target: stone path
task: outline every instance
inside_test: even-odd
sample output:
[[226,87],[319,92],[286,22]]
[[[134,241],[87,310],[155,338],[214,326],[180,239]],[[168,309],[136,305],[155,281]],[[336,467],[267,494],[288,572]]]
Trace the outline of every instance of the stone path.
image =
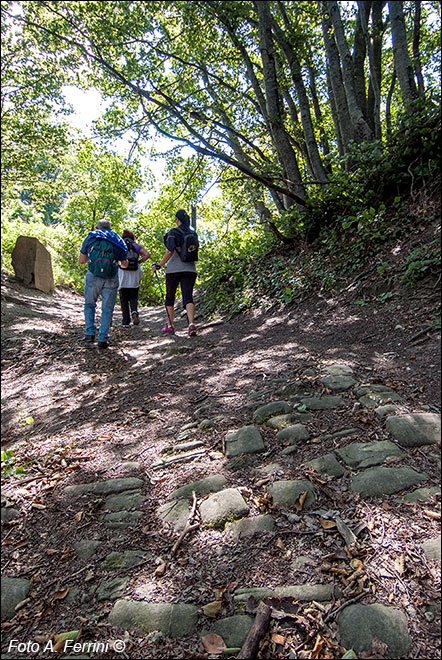
[[[231,484],[237,462],[267,451],[269,431],[280,450],[281,462],[291,460],[311,439],[308,422],[321,412],[350,405],[355,412],[365,409],[373,410],[380,424],[384,424],[390,439],[364,441],[358,428],[348,428],[322,437],[335,440],[337,449],[321,454],[321,437],[317,438],[318,456],[307,464],[319,477],[332,477],[335,485],[348,483],[352,492],[363,498],[391,496],[407,491],[403,497],[406,502],[427,499],[441,490],[428,484],[428,475],[407,464],[395,466],[394,461],[405,460],[407,448],[440,443],[441,425],[440,415],[428,412],[413,414],[399,414],[400,396],[384,384],[358,384],[357,377],[347,365],[335,364],[314,375],[314,382],[326,387],[332,394],[316,393],[301,380],[287,383],[278,381],[264,390],[249,393],[250,423],[226,434],[223,448],[230,473],[210,475],[172,491],[165,502],[157,502],[157,518],[172,527],[177,536],[191,523],[195,525],[192,535],[208,528],[222,529],[226,541],[230,543],[255,535],[273,534],[278,528],[278,517],[270,514],[252,515],[240,481]],[[114,601],[107,621],[123,631],[133,629],[141,633],[161,632],[171,637],[184,637],[199,631],[201,637],[210,632],[220,635],[233,655],[242,645],[255,619],[244,610],[249,599],[292,598],[301,603],[345,603],[345,594],[332,583],[314,584],[288,584],[282,575],[281,584],[268,587],[241,584],[232,592],[236,615],[211,621],[196,605],[188,602],[173,603],[131,599],[126,596],[126,586],[130,577],[128,569],[156,559],[141,548],[111,553],[101,559],[101,566],[110,577],[94,587],[87,587],[87,573],[83,592],[68,595],[78,608],[93,596],[102,601]],[[103,515],[92,539],[84,539],[72,545],[78,556],[87,564],[100,552],[100,528],[108,530],[136,527],[143,514],[145,483],[139,477],[128,476],[66,487],[63,494],[70,499],[82,498],[91,501],[98,495],[104,498]],[[340,643],[358,653],[371,650],[374,638],[387,645],[386,657],[406,657],[410,647],[409,622],[403,611],[374,602],[368,604],[354,603],[342,608],[337,619]],[[269,477],[268,493],[277,509],[294,520],[301,520],[305,512],[314,512],[318,494],[316,481],[308,479],[276,479],[278,464],[263,463],[258,470]],[[203,430],[216,427],[217,419],[209,417],[210,408],[201,406],[197,413],[197,421],[184,425],[175,439],[151,466],[152,470],[168,473],[210,451],[203,441],[191,438],[195,429]],[[29,594],[30,580],[4,577],[2,581],[2,613],[11,619]],[[440,562],[440,536],[424,541],[421,548],[430,561]],[[336,511],[332,517],[348,546],[357,538]],[[135,462],[126,465],[128,471],[139,470],[140,466]],[[349,401],[340,395],[344,392],[353,394]],[[349,439],[353,441],[340,447],[340,442]],[[3,508],[2,516],[12,515]]]

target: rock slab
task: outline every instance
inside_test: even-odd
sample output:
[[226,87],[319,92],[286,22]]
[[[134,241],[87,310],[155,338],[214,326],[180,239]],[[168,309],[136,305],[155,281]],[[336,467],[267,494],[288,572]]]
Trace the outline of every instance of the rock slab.
[[372,642],[375,638],[388,645],[388,654],[384,657],[393,658],[406,657],[410,646],[410,640],[406,615],[399,610],[379,604],[366,605],[357,604],[346,607],[338,617],[338,625],[341,643],[344,648],[348,649],[352,648],[357,653],[372,651]]
[[240,455],[260,452],[265,448],[261,434],[258,428],[252,425],[247,425],[232,433],[227,434],[225,441],[226,453],[227,458]]
[[191,634],[196,624],[198,610],[196,606],[188,604],[152,603],[137,601],[117,600],[109,616],[109,622],[114,625],[127,630],[134,628],[142,632],[149,633],[155,631],[159,631],[171,637],[180,637]]
[[200,506],[200,512],[202,520],[205,525],[222,525],[223,523],[247,516],[249,511],[248,507],[240,493],[237,489],[229,488],[213,494],[206,499]]
[[23,578],[15,578],[4,576],[1,577],[1,616],[10,619],[15,615],[15,607],[28,596],[30,585],[30,580]]
[[411,414],[390,416],[387,420],[386,425],[387,429],[401,446],[410,447],[434,444],[441,441],[441,415],[432,413],[419,413],[415,414]]

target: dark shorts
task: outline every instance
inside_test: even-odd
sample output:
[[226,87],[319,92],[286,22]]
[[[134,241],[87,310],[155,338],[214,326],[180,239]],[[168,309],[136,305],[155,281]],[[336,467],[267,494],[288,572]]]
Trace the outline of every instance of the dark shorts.
[[189,303],[193,303],[193,289],[196,280],[197,274],[193,272],[178,272],[174,273],[166,273],[166,293],[165,304],[171,307],[174,305],[178,284],[180,284],[182,295],[183,308]]

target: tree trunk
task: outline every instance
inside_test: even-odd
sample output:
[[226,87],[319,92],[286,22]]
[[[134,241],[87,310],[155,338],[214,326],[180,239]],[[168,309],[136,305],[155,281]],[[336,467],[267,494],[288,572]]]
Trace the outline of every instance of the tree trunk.
[[320,181],[328,181],[327,175],[320,156],[311,118],[309,101],[302,76],[299,61],[294,50],[289,43],[280,27],[274,22],[273,24],[276,38],[284,53],[290,68],[292,79],[294,84],[299,105],[304,136],[309,159],[314,177]]
[[410,105],[418,96],[418,92],[414,78],[414,72],[412,63],[409,55],[405,22],[403,10],[403,4],[402,0],[393,0],[388,3],[392,34],[394,63],[397,77],[399,82],[403,103],[406,109],[409,109]]
[[[358,2],[359,8],[357,16],[354,37],[354,42],[352,59],[355,94],[360,109],[365,119],[372,129],[371,120],[367,110],[367,99],[365,75],[365,63],[367,51],[367,46],[365,36],[370,8],[371,4],[371,0],[362,0],[362,2]],[[364,11],[361,11],[361,5],[364,5]]]
[[371,141],[373,138],[373,134],[363,115],[358,103],[355,87],[352,58],[345,35],[342,23],[339,7],[336,0],[326,2],[334,30],[334,36],[342,65],[342,71],[344,88],[347,101],[349,114],[353,128],[355,140],[359,142],[366,140]]
[[421,0],[415,0],[415,9],[413,27],[413,56],[414,68],[418,85],[418,92],[419,96],[423,97],[425,92],[420,59],[420,32],[421,10]]
[[[310,65],[308,68],[309,74],[309,85],[316,121],[319,127],[320,139],[320,145],[325,156],[326,156],[330,153],[330,149],[327,137],[324,128],[324,122],[317,94],[316,81],[316,76],[314,68]],[[330,166],[325,165],[326,170],[329,175],[332,174]]]
[[333,30],[328,11],[326,5],[325,1],[320,2],[322,29],[327,61],[327,78],[329,86],[329,92],[334,122],[340,148],[340,153],[343,155],[348,152],[348,145],[354,136],[342,79],[342,74],[338,51],[332,35]]
[[[367,48],[370,74],[370,82],[367,109],[370,120],[370,124],[377,140],[382,138],[382,132],[380,116],[381,98],[381,50],[382,28],[382,2],[367,2],[362,0],[358,3],[360,9],[361,19],[361,23]],[[369,19],[370,9],[372,14],[372,30],[370,35],[369,31]]]
[[302,200],[306,197],[296,157],[283,124],[282,107],[276,73],[273,39],[271,28],[271,16],[267,0],[255,2],[258,18],[258,27],[260,42],[260,50],[263,67],[263,72],[267,113],[270,131],[281,163],[284,169],[288,185]]
[[389,89],[387,96],[386,103],[386,108],[385,112],[386,116],[386,126],[387,138],[390,138],[392,133],[391,128],[391,102],[397,78],[395,69],[393,69],[392,76]]

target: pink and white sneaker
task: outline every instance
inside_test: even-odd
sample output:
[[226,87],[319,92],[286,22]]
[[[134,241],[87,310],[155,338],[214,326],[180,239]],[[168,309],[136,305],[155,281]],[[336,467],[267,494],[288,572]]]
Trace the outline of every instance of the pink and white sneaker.
[[189,336],[194,336],[197,334],[197,330],[195,325],[194,324],[190,324],[188,328],[188,332]]
[[161,333],[164,334],[175,334],[175,331],[173,326],[170,326],[167,324],[162,328]]

